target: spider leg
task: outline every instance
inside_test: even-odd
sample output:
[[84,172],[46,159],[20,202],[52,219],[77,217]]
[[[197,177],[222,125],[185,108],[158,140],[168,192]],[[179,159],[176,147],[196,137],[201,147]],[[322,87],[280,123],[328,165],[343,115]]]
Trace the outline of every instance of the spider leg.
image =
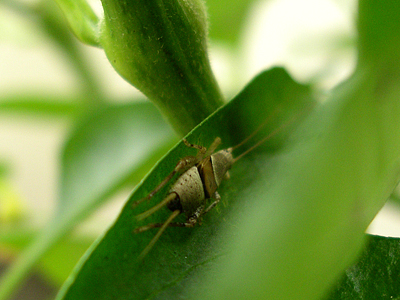
[[134,208],[146,200],[148,200],[152,198],[156,193],[168,183],[177,172],[181,172],[191,167],[197,163],[197,158],[193,156],[187,156],[179,161],[173,171],[168,175],[164,179],[159,185],[145,197],[142,198],[138,200],[132,204],[132,208]]
[[[142,252],[140,254],[138,258],[140,260],[142,260],[152,248],[164,231],[171,223],[175,217],[179,215],[182,212],[179,210],[175,210],[169,217],[160,227],[160,228],[157,233],[152,239]],[[159,225],[159,223],[156,223],[151,226],[152,224],[143,227],[141,228],[148,227],[143,230],[140,231],[139,228],[135,231],[139,230],[138,232],[141,232],[148,229],[158,227],[153,225]]]
[[207,213],[211,210],[220,202],[221,198],[218,192],[216,191],[213,196],[213,198],[216,200],[210,204],[204,211],[202,214],[203,215]]

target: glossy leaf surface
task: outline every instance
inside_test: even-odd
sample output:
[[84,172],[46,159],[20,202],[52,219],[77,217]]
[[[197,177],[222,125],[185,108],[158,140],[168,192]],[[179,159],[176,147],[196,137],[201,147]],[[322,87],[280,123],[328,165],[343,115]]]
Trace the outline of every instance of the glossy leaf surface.
[[243,196],[251,188],[253,179],[260,178],[266,179],[271,175],[268,166],[274,165],[274,157],[284,149],[284,141],[295,126],[308,112],[313,102],[309,88],[296,83],[281,69],[274,69],[258,76],[234,100],[211,116],[186,137],[192,143],[208,146],[218,135],[223,141],[222,147],[228,147],[238,143],[252,132],[261,124],[267,122],[263,129],[249,144],[253,144],[277,128],[283,125],[281,132],[252,153],[246,156],[235,165],[231,173],[231,179],[222,184],[220,191],[223,200],[218,207],[205,216],[203,224],[194,228],[168,228],[159,241],[142,262],[137,261],[138,256],[154,235],[155,230],[133,235],[134,228],[154,221],[162,222],[169,214],[166,209],[161,210],[141,223],[135,221],[135,216],[160,201],[164,196],[168,187],[159,192],[149,203],[144,203],[134,210],[130,207],[132,202],[141,198],[151,191],[174,167],[180,158],[189,155],[195,155],[196,151],[180,143],[161,160],[131,197],[115,224],[84,258],[59,295],[58,299],[124,299],[175,298],[189,291],[185,288],[196,282],[198,275],[212,268],[213,260],[225,254],[226,250],[218,241],[226,228],[234,228],[236,221],[233,214],[255,200]]
[[347,300],[390,299],[398,299],[400,295],[400,239],[380,236],[369,236],[368,244],[357,263],[348,269],[337,285],[333,290],[327,299],[332,300]]

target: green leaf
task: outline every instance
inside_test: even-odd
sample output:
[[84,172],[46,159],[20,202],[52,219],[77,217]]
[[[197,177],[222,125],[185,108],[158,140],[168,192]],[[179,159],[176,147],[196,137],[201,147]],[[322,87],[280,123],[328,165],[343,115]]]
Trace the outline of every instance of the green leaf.
[[[363,247],[366,229],[398,183],[400,171],[400,87],[400,70],[398,66],[400,52],[392,46],[398,42],[400,2],[396,1],[379,2],[367,0],[360,2],[360,57],[356,72],[345,82],[330,92],[330,96],[307,120],[295,133],[299,138],[287,155],[279,158],[274,169],[275,174],[268,183],[270,188],[263,192],[261,182],[253,186],[246,198],[263,197],[248,207],[241,216],[240,225],[236,227],[236,235],[232,237],[226,233],[220,241],[233,251],[218,260],[207,274],[207,280],[195,284],[191,292],[192,298],[201,299],[320,299],[348,266],[352,264]],[[379,33],[368,39],[368,32],[375,26],[383,31],[381,35],[394,40],[379,39]],[[374,53],[366,49],[376,49]]]
[[8,272],[4,275],[0,284],[0,299],[5,299],[26,275],[29,270],[46,252],[81,220],[96,208],[120,187],[130,178],[135,178],[136,182],[143,172],[149,168],[148,163],[158,159],[168,146],[170,148],[173,134],[169,126],[165,124],[157,110],[149,103],[138,102],[122,105],[107,107],[93,115],[76,129],[66,145],[62,157],[62,171],[59,208],[58,212],[46,226],[38,237],[20,256]]
[[360,258],[355,265],[346,270],[346,272],[342,277],[337,286],[333,288],[331,293],[327,299],[333,300],[346,299],[350,300],[363,299],[400,299],[400,238],[393,238],[377,236],[369,236],[369,241]]
[[[135,215],[158,203],[164,197],[168,187],[166,187],[153,198],[150,203],[143,203],[134,211],[131,207],[132,202],[148,194],[175,166],[179,159],[187,155],[193,155],[197,152],[180,143],[161,160],[132,195],[115,224],[102,239],[92,246],[92,251],[86,254],[61,291],[57,299],[133,299],[162,298],[177,299],[189,291],[185,288],[198,281],[199,276],[213,268],[214,261],[227,252],[225,246],[218,242],[227,227],[233,229],[237,223],[235,214],[255,199],[244,197],[252,185],[253,180],[261,177],[265,179],[271,175],[266,166],[273,167],[275,158],[283,149],[289,133],[294,128],[293,117],[298,121],[305,115],[313,102],[309,88],[296,83],[281,69],[274,69],[258,76],[233,100],[210,117],[186,137],[192,143],[208,146],[218,136],[222,138],[224,148],[237,144],[268,119],[266,124],[259,134],[255,137],[247,148],[281,125],[286,124],[279,135],[240,160],[231,171],[231,179],[223,183],[220,189],[222,200],[218,208],[206,215],[202,226],[192,228],[168,228],[159,241],[141,264],[138,260],[138,256],[155,234],[154,230],[138,234],[132,234],[135,228],[149,222],[163,222],[169,214],[166,209],[159,211],[141,223],[136,222]],[[228,236],[235,235],[233,230]]]

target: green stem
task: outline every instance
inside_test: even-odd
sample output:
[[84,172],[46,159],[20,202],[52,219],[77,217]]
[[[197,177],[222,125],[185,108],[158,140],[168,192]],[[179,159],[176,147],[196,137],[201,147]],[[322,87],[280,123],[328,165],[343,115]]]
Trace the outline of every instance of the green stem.
[[152,101],[156,104],[179,134],[183,135],[187,133],[224,103],[222,95],[212,72],[208,58],[207,47],[207,23],[204,9],[199,1],[135,0],[137,1],[102,0],[104,11],[104,19],[101,32],[101,43],[112,65],[124,78],[141,91]]

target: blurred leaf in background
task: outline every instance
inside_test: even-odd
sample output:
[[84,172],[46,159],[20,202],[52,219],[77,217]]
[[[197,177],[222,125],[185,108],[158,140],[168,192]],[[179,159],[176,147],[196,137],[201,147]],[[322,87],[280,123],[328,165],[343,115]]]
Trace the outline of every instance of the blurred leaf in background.
[[[106,180],[101,188],[107,189],[106,195],[111,194],[110,184],[116,184],[113,189],[133,187],[161,155],[171,146],[174,136],[157,111],[148,103],[135,103],[139,94],[116,76],[110,68],[100,68],[90,55],[98,53],[94,48],[89,54],[70,32],[58,7],[51,1],[30,2],[5,0],[0,2],[1,27],[0,32],[4,33],[1,48],[10,62],[1,65],[0,86],[2,92],[0,97],[1,137],[0,147],[1,155],[13,171],[10,177],[1,176],[1,207],[2,222],[0,230],[0,240],[3,262],[9,263],[37,239],[40,229],[51,216],[56,198],[57,173],[66,174],[58,168],[61,149],[71,136],[70,146],[65,151],[67,157],[89,155],[95,165],[105,160],[100,158],[96,146],[104,150],[110,164],[117,167],[119,159],[125,159],[119,166],[124,177],[118,181],[116,174],[104,167],[94,173],[112,176],[112,181]],[[103,222],[96,225],[97,231],[88,236],[74,235],[60,242],[40,261],[35,269],[57,288],[65,279],[82,254],[107,224]],[[95,155],[83,152],[88,148],[80,147],[90,141],[95,144]],[[74,141],[74,137],[84,126],[90,132],[80,134],[80,142]],[[120,151],[110,158],[110,147],[117,150],[126,150],[125,154]],[[76,166],[88,172],[87,163]],[[137,169],[125,160],[134,159]],[[120,99],[131,104],[115,104]],[[76,203],[86,204],[82,199],[77,199]],[[112,75],[97,74],[99,70]],[[108,64],[103,55],[102,65]],[[17,194],[22,194],[26,199],[21,200]],[[113,215],[108,215],[108,222],[112,221]],[[77,224],[71,219],[69,227]],[[67,257],[60,264],[59,257]],[[102,138],[104,146],[97,144]],[[71,173],[76,180],[79,174]],[[134,144],[126,144],[127,138]],[[109,129],[109,136],[103,135]],[[25,218],[20,219],[22,211]],[[98,122],[90,127],[91,122]],[[105,200],[106,194],[101,199]]]

